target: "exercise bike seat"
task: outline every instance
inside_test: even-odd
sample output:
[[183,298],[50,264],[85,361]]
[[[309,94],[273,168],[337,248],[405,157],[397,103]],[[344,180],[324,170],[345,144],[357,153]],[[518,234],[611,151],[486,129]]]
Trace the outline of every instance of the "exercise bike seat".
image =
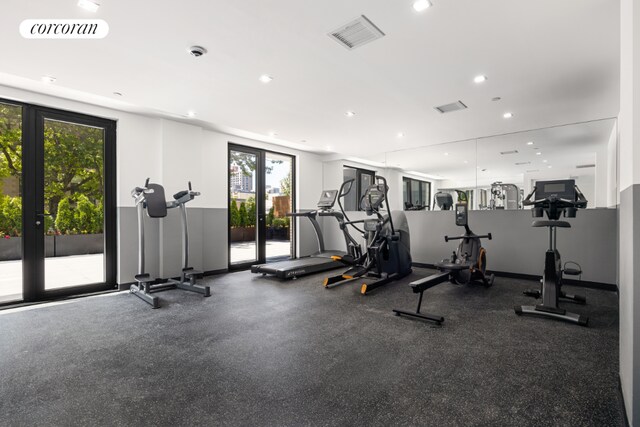
[[563,274],[574,276],[578,276],[582,274],[582,272],[580,269],[572,268],[566,268],[563,270]]
[[148,190],[149,189],[154,191],[145,195],[145,202],[148,216],[152,218],[162,218],[167,216],[167,210],[164,189],[160,184],[151,183],[147,185]]
[[532,222],[532,227],[554,227],[567,228],[571,228],[571,224],[570,223],[565,221],[551,220],[537,220]]

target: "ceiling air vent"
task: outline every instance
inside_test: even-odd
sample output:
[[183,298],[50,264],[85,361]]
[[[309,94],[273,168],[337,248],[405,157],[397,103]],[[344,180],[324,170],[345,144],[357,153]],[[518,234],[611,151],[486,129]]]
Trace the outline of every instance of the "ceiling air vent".
[[447,113],[460,110],[466,109],[467,107],[465,104],[460,101],[459,101],[452,103],[435,107],[433,107],[441,113]]
[[503,155],[507,155],[514,154],[518,153],[518,150],[513,150],[509,151],[501,151],[500,154]]
[[514,164],[518,166],[523,165],[527,165],[532,163],[529,161],[526,162],[517,162]]
[[588,168],[593,168],[597,165],[593,164],[585,164],[581,165],[577,165],[576,167],[577,169]]
[[361,14],[361,16],[335,30],[328,33],[328,36],[334,39],[347,49],[352,50],[363,45],[380,38],[385,35],[382,31],[365,16]]

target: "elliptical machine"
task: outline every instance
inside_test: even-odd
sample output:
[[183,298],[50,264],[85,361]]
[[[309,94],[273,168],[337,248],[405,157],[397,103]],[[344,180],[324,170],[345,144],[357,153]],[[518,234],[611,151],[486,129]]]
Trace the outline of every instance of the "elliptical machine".
[[[536,220],[532,222],[532,227],[549,227],[549,247],[546,252],[544,273],[539,290],[527,290],[523,294],[537,298],[542,298],[542,303],[534,306],[514,306],[515,314],[530,314],[553,318],[575,323],[582,326],[588,326],[588,318],[577,314],[568,312],[558,306],[560,299],[582,304],[586,304],[586,297],[578,295],[571,295],[562,291],[562,282],[564,275],[580,276],[582,272],[578,265],[573,262],[566,264],[573,264],[579,268],[563,268],[561,257],[556,245],[557,237],[557,228],[571,228],[571,223],[559,220],[561,214],[568,218],[575,218],[578,208],[586,208],[588,202],[573,180],[558,180],[554,181],[538,181],[531,192],[523,202],[524,206],[533,206],[532,213],[533,217],[542,217],[545,212],[549,220]],[[530,199],[535,193],[535,200]]]
[[[366,249],[360,257],[355,258],[351,256],[333,257],[338,261],[351,267],[342,274],[325,278],[323,284],[327,288],[332,287],[362,278],[364,280],[359,291],[363,295],[381,286],[409,275],[412,271],[412,263],[410,251],[410,237],[408,225],[404,212],[400,211],[391,212],[388,201],[388,187],[385,177],[375,176],[375,183],[367,188],[360,203],[367,216],[375,215],[375,218],[352,221],[342,212],[347,221],[341,222],[341,228],[348,225],[361,232],[366,242]],[[387,214],[383,215],[380,211],[384,204]],[[355,224],[363,223],[363,229],[358,228]]]
[[[173,195],[174,201],[165,201],[164,189],[160,184],[150,183],[147,177],[144,187],[137,187],[132,190],[131,195],[135,199],[138,221],[138,272],[135,276],[136,283],[131,285],[130,292],[149,304],[154,308],[159,308],[159,297],[150,294],[154,292],[176,288],[199,293],[206,297],[211,296],[210,287],[196,284],[197,279],[204,274],[188,266],[189,237],[187,221],[186,204],[201,193],[192,191],[191,182],[188,183],[188,190],[181,191]],[[167,216],[167,209],[180,207],[182,228],[182,268],[180,280],[170,279],[163,283],[157,284],[145,270],[144,210],[152,218],[163,218]]]
[[492,239],[492,234],[482,235],[475,235],[468,226],[468,207],[466,202],[455,204],[455,221],[457,226],[463,226],[466,230],[462,236],[454,237],[444,236],[445,242],[452,240],[462,240],[450,259],[445,259],[435,264],[440,272],[419,280],[409,283],[414,293],[419,293],[419,298],[417,308],[415,312],[396,309],[392,311],[398,316],[404,315],[433,321],[440,325],[444,320],[443,316],[420,312],[424,291],[446,281],[456,284],[464,285],[474,282],[478,282],[488,288],[494,283],[494,273],[487,277],[486,270],[486,251],[482,246],[480,238]]

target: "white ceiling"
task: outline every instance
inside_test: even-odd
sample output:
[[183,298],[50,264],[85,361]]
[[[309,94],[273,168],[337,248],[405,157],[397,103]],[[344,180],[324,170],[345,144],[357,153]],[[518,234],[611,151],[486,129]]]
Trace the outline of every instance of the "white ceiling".
[[[102,5],[95,15],[76,6],[77,0],[3,0],[0,22],[0,84],[28,89],[131,111],[182,118],[189,110],[197,111],[197,122],[212,128],[317,151],[332,150],[346,155],[357,156],[398,149],[616,116],[619,108],[619,1],[604,0],[433,0],[434,6],[422,13],[414,12],[411,0],[278,0],[206,1],[98,0]],[[17,28],[24,18],[101,18],[109,23],[110,34],[103,40],[28,40],[21,37]],[[343,48],[325,34],[362,14],[372,20],[387,36],[353,51]],[[442,115],[432,107],[461,99],[469,109]],[[207,48],[210,53],[200,58],[191,57],[185,49],[196,43]],[[48,86],[39,81],[42,75],[56,76],[56,83]],[[481,85],[473,84],[473,76],[484,73],[489,79]],[[267,73],[275,78],[269,85],[258,81],[259,75]],[[501,116],[511,110],[515,116],[507,121]],[[346,110],[356,111],[356,117],[346,118]],[[277,132],[277,138],[268,137],[269,132]],[[491,102],[497,95],[503,100]],[[395,137],[402,130],[404,138]]]

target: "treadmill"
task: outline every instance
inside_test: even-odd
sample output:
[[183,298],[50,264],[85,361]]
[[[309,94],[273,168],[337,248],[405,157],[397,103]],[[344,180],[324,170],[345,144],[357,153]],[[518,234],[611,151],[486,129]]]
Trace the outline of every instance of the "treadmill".
[[[356,255],[361,251],[360,246],[349,233],[347,227],[343,224],[345,215],[332,209],[337,200],[342,211],[342,205],[339,200],[348,194],[355,180],[351,179],[343,183],[339,190],[323,190],[315,211],[288,213],[287,216],[308,218],[315,230],[319,251],[309,256],[282,261],[251,266],[251,272],[266,275],[272,275],[280,279],[290,279],[338,268],[344,267],[343,263],[337,260],[348,254]],[[317,220],[317,216],[334,216],[339,223],[344,235],[348,252],[340,250],[326,250],[322,231]]]

